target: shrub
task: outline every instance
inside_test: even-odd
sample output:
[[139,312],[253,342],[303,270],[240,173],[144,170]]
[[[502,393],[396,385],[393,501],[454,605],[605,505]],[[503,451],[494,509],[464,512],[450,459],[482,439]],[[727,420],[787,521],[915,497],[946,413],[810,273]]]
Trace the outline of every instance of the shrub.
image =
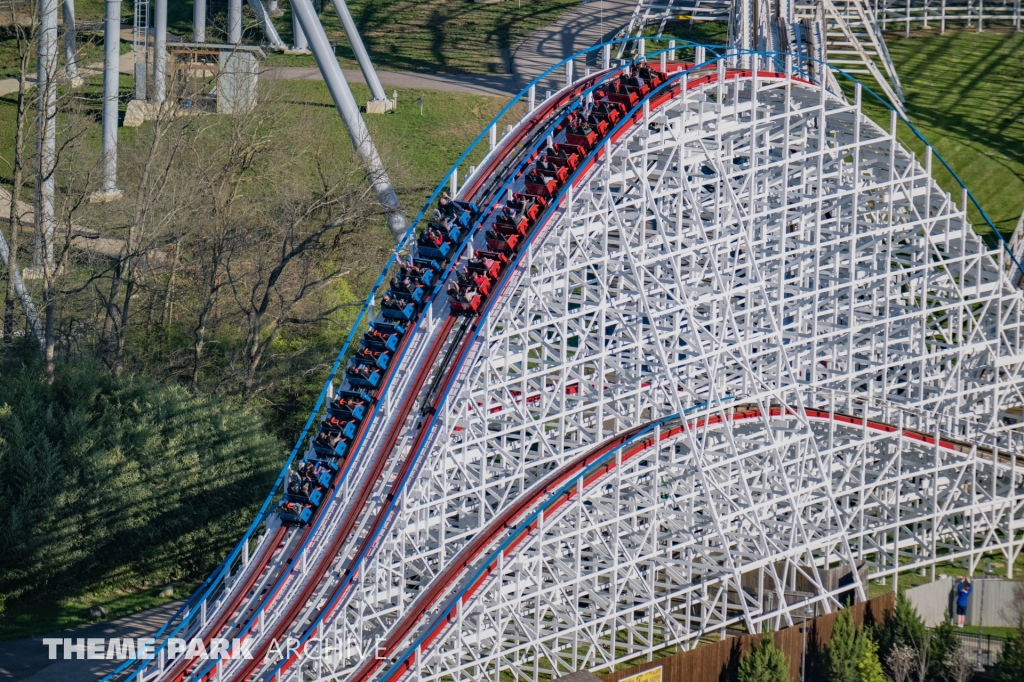
[[998,682],[1019,682],[1024,679],[1024,631],[1018,630],[1012,634],[1010,638],[1004,642],[1003,646],[993,670],[993,678]]
[[825,666],[828,682],[860,682],[861,676],[859,667],[865,656],[867,638],[855,627],[849,610],[845,609],[840,611],[832,631],[831,637],[824,649]]
[[102,587],[136,586],[203,576],[213,569],[247,526],[281,464],[281,442],[266,435],[256,415],[229,402],[196,398],[177,386],[164,386],[135,376],[113,381],[104,371],[87,365],[59,367],[52,385],[46,383],[37,364],[4,367],[0,375],[0,606],[11,597],[59,599]]
[[887,659],[892,650],[900,645],[914,649],[924,640],[926,628],[924,623],[914,607],[903,593],[898,593],[893,611],[889,612],[886,616],[883,623],[875,630],[875,637],[878,645],[880,659]]
[[884,673],[878,654],[878,647],[870,636],[866,633],[862,633],[864,643],[863,650],[860,661],[858,662],[857,669],[859,676],[859,682],[889,682]]
[[745,656],[740,661],[737,682],[791,682],[789,671],[789,664],[784,653],[775,647],[772,632],[764,632],[761,637],[759,643]]

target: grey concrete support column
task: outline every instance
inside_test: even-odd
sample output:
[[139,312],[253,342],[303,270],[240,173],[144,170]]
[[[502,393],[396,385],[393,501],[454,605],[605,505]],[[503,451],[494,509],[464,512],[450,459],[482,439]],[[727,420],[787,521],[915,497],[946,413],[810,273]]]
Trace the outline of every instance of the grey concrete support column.
[[38,170],[36,194],[35,265],[42,266],[44,255],[48,266],[53,267],[53,240],[55,224],[54,211],[54,172],[56,157],[55,147],[57,46],[58,20],[58,0],[39,0],[39,28],[37,78],[37,142]]
[[229,0],[228,5],[227,27],[228,33],[228,43],[237,44],[241,43],[242,35],[242,18],[241,14],[242,8],[242,0]]
[[284,48],[283,42],[261,0],[248,0],[249,5],[251,6],[263,31],[268,42],[272,48]]
[[106,0],[105,9],[104,73],[103,88],[102,131],[102,169],[101,188],[97,198],[102,199],[112,199],[120,196],[121,192],[116,186],[117,170],[118,111],[120,40],[120,24],[121,0]]
[[292,0],[292,9],[306,35],[315,58],[338,110],[347,128],[358,156],[368,175],[374,192],[387,214],[388,226],[397,242],[407,230],[408,223],[386,171],[361,117],[358,106],[351,92],[310,0]]
[[74,0],[63,0],[63,7],[65,54],[65,76],[73,81],[78,79],[77,46],[76,43],[76,28],[74,4]]
[[334,6],[351,45],[365,80],[371,92],[371,99],[376,100],[383,100],[387,98],[354,22],[345,0],[333,0]]
[[309,47],[305,32],[303,30],[298,18],[298,14],[293,7],[292,12],[293,40],[293,49],[308,51]]
[[166,100],[166,70],[167,52],[166,48],[167,26],[167,0],[155,0],[154,30],[154,100],[158,105]]
[[206,41],[206,0],[194,0],[193,13],[193,25],[194,29],[193,36],[193,41],[199,43]]

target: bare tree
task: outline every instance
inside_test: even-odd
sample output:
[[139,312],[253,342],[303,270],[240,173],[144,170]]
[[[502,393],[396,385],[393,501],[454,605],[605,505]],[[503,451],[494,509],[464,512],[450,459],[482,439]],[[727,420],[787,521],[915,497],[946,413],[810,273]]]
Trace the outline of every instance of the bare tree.
[[268,222],[255,242],[264,246],[256,250],[237,248],[230,251],[225,270],[236,305],[241,313],[246,334],[242,349],[244,394],[254,391],[257,370],[268,352],[286,326],[305,326],[325,321],[348,303],[316,300],[317,305],[310,305],[331,285],[350,271],[346,262],[337,256],[346,236],[365,227],[366,207],[374,205],[369,191],[360,178],[349,177],[322,184],[318,192],[302,200],[294,200],[278,220]]
[[950,654],[945,663],[945,674],[949,682],[966,682],[974,675],[974,663],[971,658],[964,650],[963,646],[957,646],[955,650]]
[[196,117],[178,117],[176,104],[170,98],[160,109],[150,124],[143,129],[145,137],[142,158],[135,185],[131,190],[130,212],[121,231],[122,246],[112,264],[108,291],[104,298],[105,316],[100,340],[103,357],[114,376],[119,376],[125,368],[125,351],[132,313],[132,303],[141,283],[142,269],[158,250],[165,246],[180,216],[189,207],[191,186],[182,180],[184,176],[177,164],[182,154],[188,150],[196,133],[197,121]]
[[930,651],[932,636],[931,630],[924,629],[921,641],[913,641],[913,646],[914,656],[913,660],[915,664],[912,670],[917,682],[927,682],[930,660]]
[[906,645],[899,644],[892,648],[885,662],[891,674],[893,682],[906,682],[909,678],[911,673],[914,669],[917,655],[914,649]]
[[45,342],[37,311],[31,296],[24,283],[19,262],[19,250],[23,215],[21,198],[26,179],[25,172],[32,160],[26,153],[26,128],[32,120],[30,114],[35,108],[34,89],[28,84],[36,49],[38,14],[35,1],[24,4],[10,0],[5,0],[5,13],[9,16],[14,35],[19,68],[14,134],[13,157],[9,159],[0,157],[11,171],[12,177],[9,211],[9,232],[7,237],[0,231],[0,256],[7,272],[2,332],[5,340],[5,344],[9,344],[15,330],[15,306],[20,302],[30,329],[42,346]]

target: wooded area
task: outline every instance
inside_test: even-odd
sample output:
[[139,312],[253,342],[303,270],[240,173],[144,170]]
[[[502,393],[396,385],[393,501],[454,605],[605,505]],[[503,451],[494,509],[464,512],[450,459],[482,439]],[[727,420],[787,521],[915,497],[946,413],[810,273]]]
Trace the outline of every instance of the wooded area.
[[[57,599],[106,586],[133,588],[162,581],[200,579],[215,566],[251,519],[307,415],[327,368],[394,243],[347,138],[328,130],[338,122],[334,108],[295,106],[286,87],[261,86],[258,104],[250,113],[227,116],[195,116],[182,105],[205,96],[210,83],[170,81],[168,99],[142,128],[119,130],[118,201],[94,201],[100,182],[99,78],[74,89],[63,77],[65,63],[53,64],[48,84],[37,88],[37,11],[14,14],[23,1],[0,0],[8,61],[16,66],[19,90],[8,98],[14,115],[0,138],[0,274],[4,295],[0,329],[0,559],[0,613],[8,600]],[[35,143],[46,126],[55,129],[56,145],[51,158]],[[53,192],[52,217],[36,197],[47,190]],[[49,114],[36,116],[51,93],[55,104]]]

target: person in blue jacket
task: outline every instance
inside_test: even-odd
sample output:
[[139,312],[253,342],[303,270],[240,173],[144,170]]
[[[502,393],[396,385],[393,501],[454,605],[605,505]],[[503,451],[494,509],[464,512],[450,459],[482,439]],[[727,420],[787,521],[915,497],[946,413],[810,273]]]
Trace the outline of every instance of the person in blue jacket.
[[969,599],[972,589],[971,577],[965,576],[959,582],[957,586],[956,603],[956,612],[957,624],[959,628],[963,628]]

